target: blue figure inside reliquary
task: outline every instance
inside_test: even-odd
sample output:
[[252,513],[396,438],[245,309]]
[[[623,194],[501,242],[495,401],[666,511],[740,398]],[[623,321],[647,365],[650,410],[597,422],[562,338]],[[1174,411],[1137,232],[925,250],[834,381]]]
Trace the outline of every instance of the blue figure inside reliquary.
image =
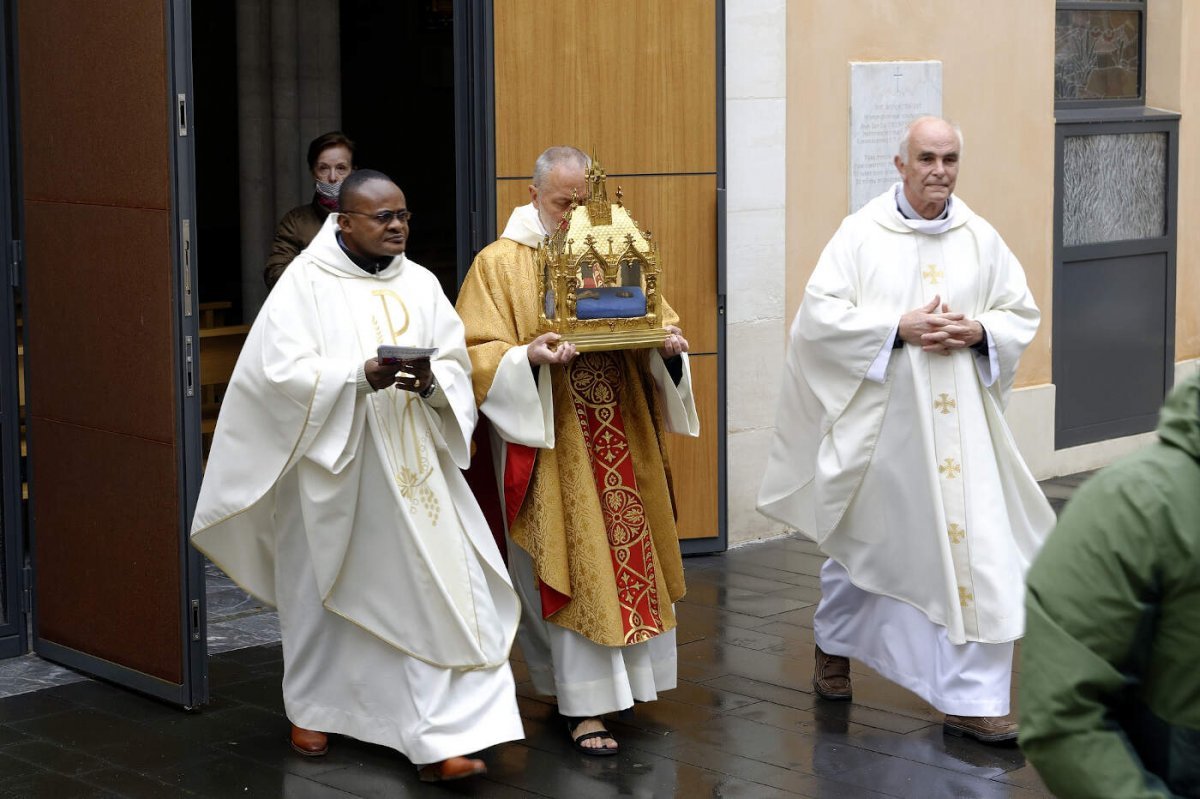
[[649,231],[642,231],[622,203],[622,192],[618,185],[615,204],[608,201],[605,171],[594,160],[587,173],[588,195],[581,202],[578,198],[563,216],[562,224],[539,245],[535,259],[541,279],[543,302],[539,318],[541,332],[554,331],[582,352],[604,350],[662,347],[668,333],[662,328],[660,287],[662,272],[658,249]]

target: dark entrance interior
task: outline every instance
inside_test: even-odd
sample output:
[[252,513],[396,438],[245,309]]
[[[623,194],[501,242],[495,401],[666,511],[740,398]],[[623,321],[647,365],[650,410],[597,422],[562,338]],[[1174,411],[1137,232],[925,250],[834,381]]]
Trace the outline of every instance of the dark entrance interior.
[[[414,217],[408,257],[437,274],[450,298],[457,294],[455,177],[454,17],[452,0],[401,2],[390,0],[355,0],[339,3],[337,36],[340,55],[341,130],[356,143],[355,166],[377,169],[393,177],[402,188]],[[238,109],[238,16],[235,0],[191,4],[197,181],[197,249],[200,301],[207,306],[219,305],[221,313],[213,315],[218,326],[250,324],[254,310],[244,301],[242,239],[247,221],[238,197],[239,145],[243,122]],[[297,196],[296,205],[310,200]]]
[[457,296],[456,241],[453,16],[450,0],[396,3],[392,0],[358,0],[341,6],[343,111],[345,128],[359,144],[361,166],[375,168],[392,176],[406,193],[407,204],[414,214],[409,257],[437,274],[448,297]]

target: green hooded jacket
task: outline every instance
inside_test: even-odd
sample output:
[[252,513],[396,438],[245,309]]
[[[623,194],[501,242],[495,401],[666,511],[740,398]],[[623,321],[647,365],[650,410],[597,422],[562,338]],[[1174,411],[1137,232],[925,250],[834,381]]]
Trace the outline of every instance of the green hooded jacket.
[[1074,496],[1027,576],[1027,633],[1022,643],[1019,679],[1020,745],[1049,788],[1059,797],[1200,797],[1200,373],[1180,384],[1162,409],[1157,441],[1091,478]]

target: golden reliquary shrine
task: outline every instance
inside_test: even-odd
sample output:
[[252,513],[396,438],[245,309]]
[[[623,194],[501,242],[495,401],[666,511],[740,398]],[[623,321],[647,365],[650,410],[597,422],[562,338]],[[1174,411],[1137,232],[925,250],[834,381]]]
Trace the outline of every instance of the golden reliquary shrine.
[[658,250],[649,231],[642,231],[622,202],[622,189],[618,186],[615,204],[608,201],[605,171],[593,160],[587,172],[588,196],[582,203],[574,202],[553,234],[547,236],[537,250],[535,261],[541,278],[543,301],[539,317],[541,332],[553,331],[574,344],[580,352],[606,350],[662,347],[667,335],[662,322],[662,301],[659,290],[663,272]]

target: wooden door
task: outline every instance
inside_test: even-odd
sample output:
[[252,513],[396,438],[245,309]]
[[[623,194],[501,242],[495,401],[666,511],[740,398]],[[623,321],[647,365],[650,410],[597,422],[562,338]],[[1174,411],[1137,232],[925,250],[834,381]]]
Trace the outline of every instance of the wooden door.
[[29,514],[34,576],[34,649],[42,656],[186,706],[205,701],[202,569],[186,541],[189,471],[199,463],[183,423],[185,407],[193,420],[198,400],[187,376],[187,338],[195,335],[194,315],[180,305],[191,279],[183,280],[176,181],[179,173],[177,138],[187,133],[186,113],[177,109],[188,82],[176,81],[174,19],[187,20],[183,0],[129,0],[99,4],[88,0],[26,0],[17,7],[23,203],[30,478]]
[[527,189],[535,159],[548,145],[571,144],[593,154],[608,172],[610,194],[621,185],[625,204],[642,227],[652,230],[660,246],[666,274],[663,294],[681,316],[681,325],[690,343],[693,384],[702,427],[700,439],[671,436],[670,454],[685,552],[724,548],[724,525],[718,500],[725,481],[719,471],[723,422],[719,409],[723,298],[718,293],[717,7],[713,0],[676,0],[671,3],[625,0],[597,3],[566,3],[553,0],[495,0],[493,4],[495,105],[496,219],[501,229],[514,206],[528,203]]

